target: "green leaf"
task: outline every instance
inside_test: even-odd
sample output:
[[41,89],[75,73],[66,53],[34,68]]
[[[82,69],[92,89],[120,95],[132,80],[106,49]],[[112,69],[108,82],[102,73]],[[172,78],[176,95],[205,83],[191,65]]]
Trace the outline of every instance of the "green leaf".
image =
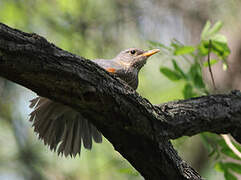
[[207,55],[209,50],[207,46],[206,48],[204,41],[203,41],[199,44],[198,49],[199,50],[198,53],[200,56],[206,56]]
[[174,55],[177,56],[187,54],[193,53],[195,51],[195,47],[191,46],[184,46],[180,47],[177,47],[174,52]]
[[[238,174],[241,170],[239,166],[235,166],[238,164],[232,163],[225,163],[219,162],[215,164],[215,169],[220,172],[224,172],[224,176],[226,180],[237,180],[237,178],[231,173],[230,172],[228,169],[230,169],[236,172],[235,170],[239,171],[238,172]],[[240,169],[237,169],[238,168]]]
[[201,38],[202,40],[206,38],[209,30],[211,26],[211,25],[210,21],[207,21],[203,29],[201,34]]
[[198,47],[199,52],[198,53],[199,55],[204,56],[208,55],[209,50],[211,52],[209,53],[214,53],[223,60],[225,60],[228,55],[230,54],[230,50],[227,44],[228,43],[224,43],[220,41],[212,40],[210,45],[210,41],[202,41]]
[[194,78],[194,83],[195,87],[200,88],[198,89],[202,88],[205,88],[205,84],[204,83],[201,75],[199,74],[197,74]]
[[193,89],[193,87],[188,83],[184,86],[183,93],[184,99],[190,98],[194,96]]
[[223,138],[222,139],[216,140],[219,146],[221,146],[223,148],[227,148],[228,149],[229,148]]
[[227,39],[224,35],[218,34],[214,35],[211,39],[213,41],[215,41],[227,44]]
[[225,166],[235,172],[241,174],[241,165],[239,164],[234,163],[230,162],[226,162],[228,163],[224,163]]
[[209,36],[213,36],[215,34],[219,32],[223,25],[223,22],[221,21],[219,21],[215,23],[213,27],[209,30],[208,34]]
[[186,75],[179,66],[176,61],[177,60],[172,59],[172,63],[174,68],[174,70],[180,74],[181,77],[182,75],[182,78],[187,79],[187,76]]
[[[220,151],[224,154],[235,159],[240,160],[241,160],[229,147],[224,140],[225,139],[220,139],[218,140],[217,141],[218,145],[222,148],[221,149]],[[234,142],[235,141],[232,141],[233,145],[237,148],[238,151],[241,151],[241,148],[239,144]]]
[[224,43],[217,41],[212,41],[211,50],[213,52],[223,59],[224,59],[230,54],[230,50],[227,44],[225,43]]
[[192,65],[188,73],[188,74],[191,78],[193,83],[195,86],[196,87],[200,89],[201,88],[205,88],[205,85],[202,78],[202,74],[200,65],[197,63],[196,63]]
[[177,81],[181,79],[181,76],[176,72],[170,69],[165,67],[161,67],[160,69],[161,73],[167,77],[169,79],[173,81]]
[[208,151],[208,155],[210,158],[213,154],[214,156],[214,154],[216,151],[215,150],[217,149],[214,149],[210,142],[209,143],[208,138],[206,134],[205,133],[201,133],[200,136],[203,143],[203,144]]
[[122,168],[118,170],[120,171],[118,172],[131,175],[136,176],[140,175],[137,173],[137,172],[130,168]]
[[235,142],[236,141],[232,141],[233,145],[237,148],[237,150],[241,152],[241,145],[240,144]]
[[211,29],[211,25],[210,21],[207,21],[205,25],[201,34],[201,40],[208,40],[208,39],[213,37],[214,36],[219,32],[223,25],[224,24],[220,21],[216,22]]
[[222,148],[221,151],[224,155],[225,153],[225,155],[237,160],[240,160],[240,158],[228,147],[224,148]]
[[233,175],[233,174],[226,170],[224,173],[224,176],[226,180],[238,180],[236,176]]
[[217,162],[219,163],[216,163],[214,168],[216,169],[214,170],[221,172],[225,172],[226,170],[226,169],[222,162]]
[[[211,58],[210,63],[211,66],[217,63],[219,61],[216,59],[212,59]],[[208,61],[205,61],[203,64],[204,67],[208,67]]]

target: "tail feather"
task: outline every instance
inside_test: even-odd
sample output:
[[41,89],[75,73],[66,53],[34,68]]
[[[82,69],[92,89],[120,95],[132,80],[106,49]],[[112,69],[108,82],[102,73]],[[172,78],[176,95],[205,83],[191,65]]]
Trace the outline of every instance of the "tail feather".
[[91,137],[92,139],[91,133],[91,129],[87,120],[84,119],[82,122],[82,131],[81,129],[82,134],[83,144],[86,149],[91,149],[92,147],[92,141]]
[[73,145],[73,153],[74,157],[79,153],[80,156],[81,148],[81,134],[80,127],[80,123],[75,123],[77,124],[76,127],[77,127],[75,133],[75,138],[73,138],[74,142],[73,143],[74,147]]
[[75,156],[81,152],[81,146],[82,142],[86,149],[92,149],[92,139],[97,143],[102,143],[102,136],[100,132],[87,120],[79,113],[70,108],[69,107],[42,97],[38,97],[31,100],[29,108],[35,108],[30,114],[30,121],[33,122],[34,131],[38,134],[39,138],[43,140],[45,145],[49,146],[52,151],[57,151],[58,155],[61,154],[67,156]]
[[69,131],[67,140],[65,148],[65,155],[68,154],[72,155],[70,154],[72,154],[72,150],[73,144],[72,145],[73,140],[74,136],[73,138],[74,134],[74,121],[70,122],[72,121],[68,121],[69,123],[69,127],[71,127]]
[[31,100],[30,99],[30,103],[29,107],[31,108],[35,107],[35,106],[39,100],[39,97],[37,97],[35,98]]
[[97,130],[95,126],[91,125],[91,129],[93,130],[91,130],[93,137],[94,141],[97,143],[101,143],[102,142],[102,138],[101,133]]
[[65,148],[67,140],[68,135],[67,130],[67,126],[65,122],[65,125],[63,135],[61,139],[61,143],[58,149],[58,155],[61,154],[65,154],[66,152],[65,153]]

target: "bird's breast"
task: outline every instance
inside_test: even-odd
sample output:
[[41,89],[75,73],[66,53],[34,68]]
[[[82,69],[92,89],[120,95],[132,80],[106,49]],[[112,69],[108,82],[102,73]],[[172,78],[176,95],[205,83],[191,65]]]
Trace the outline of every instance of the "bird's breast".
[[136,90],[138,85],[138,70],[135,68],[126,68],[124,67],[112,60],[104,60],[100,59],[102,60],[94,60],[93,62],[97,63],[100,66],[109,72],[113,73],[114,74],[118,77],[124,81],[130,86],[134,89]]

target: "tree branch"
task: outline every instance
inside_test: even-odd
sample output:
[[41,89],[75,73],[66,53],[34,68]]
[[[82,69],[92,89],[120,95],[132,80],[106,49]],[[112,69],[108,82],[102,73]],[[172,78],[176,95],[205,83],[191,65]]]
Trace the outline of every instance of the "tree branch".
[[207,131],[219,134],[232,133],[237,141],[241,143],[241,137],[234,134],[241,130],[241,95],[240,91],[233,91],[229,94],[223,94],[206,96],[171,102],[166,103],[159,106],[157,108],[164,113],[165,119],[159,123],[158,127],[166,127],[161,131],[160,135],[165,137],[169,139],[175,139],[182,136],[192,136],[199,133]]
[[167,103],[160,106],[154,106],[148,100],[144,99],[135,91],[123,82],[92,62],[63,50],[48,42],[42,37],[36,34],[25,33],[0,23],[0,76],[1,76],[24,86],[36,92],[37,94],[70,106],[81,113],[84,117],[91,121],[124,157],[140,172],[145,179],[201,179],[198,173],[185,163],[178,155],[169,141],[170,138],[174,139],[184,135],[193,135],[205,131],[220,133],[230,132],[235,127],[240,127],[240,116],[241,96],[239,92],[235,92],[227,95],[216,95],[197,98],[181,101]]

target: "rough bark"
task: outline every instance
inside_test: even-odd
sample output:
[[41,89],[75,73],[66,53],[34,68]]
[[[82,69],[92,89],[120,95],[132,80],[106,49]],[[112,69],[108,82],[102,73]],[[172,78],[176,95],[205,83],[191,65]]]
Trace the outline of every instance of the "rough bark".
[[25,33],[0,23],[0,76],[22,85],[36,92],[37,94],[70,106],[80,112],[92,122],[113,145],[115,149],[135,167],[145,179],[155,180],[160,179],[172,180],[175,179],[201,179],[200,175],[180,158],[168,139],[174,139],[186,135],[190,136],[205,131],[217,133],[238,132],[237,130],[241,125],[241,95],[238,91],[225,95],[215,95],[202,97],[186,100],[166,103],[159,106],[152,105],[149,101],[143,98],[135,91],[119,79],[113,76],[92,62],[63,50],[48,42],[42,37],[36,34]]

